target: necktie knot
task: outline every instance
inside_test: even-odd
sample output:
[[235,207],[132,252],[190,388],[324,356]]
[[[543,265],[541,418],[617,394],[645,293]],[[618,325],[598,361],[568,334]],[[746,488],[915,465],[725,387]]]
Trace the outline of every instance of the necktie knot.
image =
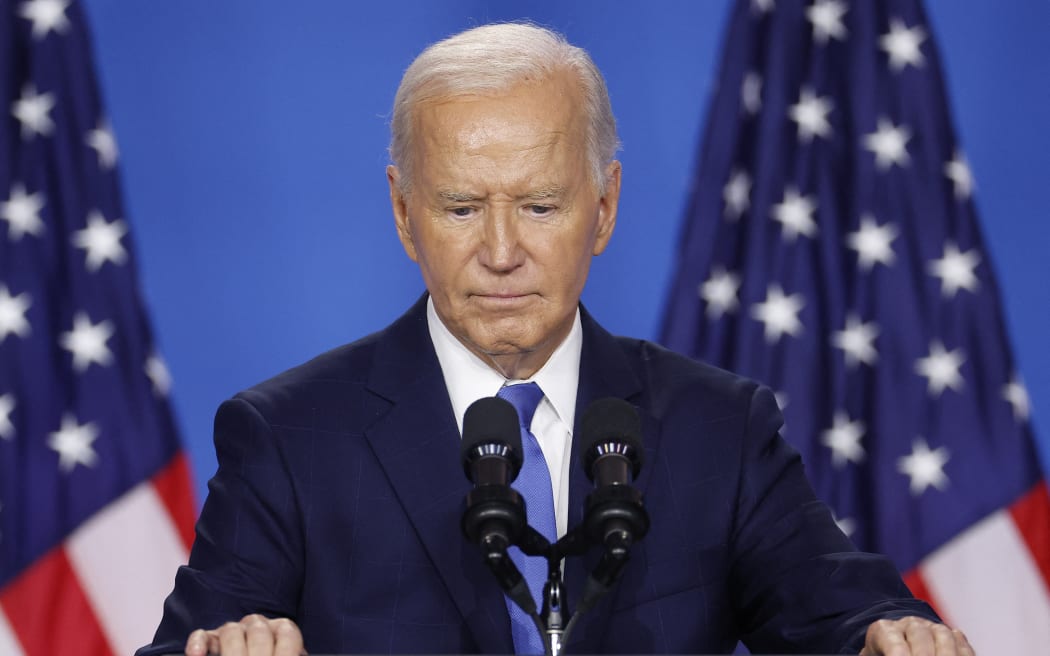
[[535,382],[503,386],[499,391],[497,397],[506,400],[512,404],[518,413],[520,425],[524,430],[529,430],[535,412],[544,395],[540,387]]

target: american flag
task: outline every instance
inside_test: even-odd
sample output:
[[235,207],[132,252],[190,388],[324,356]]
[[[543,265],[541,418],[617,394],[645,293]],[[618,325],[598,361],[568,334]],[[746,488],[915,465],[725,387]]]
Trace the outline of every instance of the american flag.
[[187,559],[195,513],[188,473],[167,399],[170,380],[155,347],[138,289],[135,258],[119,195],[116,143],[101,106],[92,65],[90,39],[81,8],[68,0],[0,1],[0,607],[0,655],[128,654],[151,639],[176,567]]
[[929,600],[948,622],[965,630],[980,654],[1044,653],[1050,638],[1050,501],[1034,448],[1028,398],[1008,345],[994,272],[977,221],[971,170],[954,134],[931,28],[918,0],[739,0],[731,15],[720,74],[685,223],[662,338],[672,348],[765,382],[776,392],[785,416],[785,437],[800,450],[817,493],[830,505],[841,528],[861,549],[889,554],[916,595]]

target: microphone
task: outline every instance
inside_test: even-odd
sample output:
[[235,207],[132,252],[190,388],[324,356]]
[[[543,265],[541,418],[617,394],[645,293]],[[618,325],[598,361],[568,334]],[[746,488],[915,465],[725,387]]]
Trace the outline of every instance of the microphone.
[[526,581],[507,553],[507,547],[518,543],[528,526],[524,501],[520,494],[510,486],[519,473],[522,463],[522,443],[517,411],[507,400],[489,396],[476,401],[468,407],[463,419],[463,435],[460,454],[465,474],[475,487],[467,494],[461,527],[467,539],[481,548],[484,560],[509,598],[531,616],[535,616],[536,606]]
[[641,494],[632,484],[642,466],[641,423],[635,407],[621,399],[605,398],[594,402],[586,409],[581,422],[581,440],[585,473],[596,486],[586,499],[583,529],[589,541],[604,546],[602,557],[586,581],[573,621],[583,612],[591,608],[612,586],[619,577],[629,558],[631,546],[648,532],[649,520]]
[[487,397],[478,400],[469,406],[464,415],[460,454],[466,476],[477,486],[490,485],[509,485],[517,476],[522,464],[522,445],[517,413],[513,406],[505,400],[494,397]]
[[590,539],[610,549],[628,550],[633,542],[644,537],[649,527],[649,519],[642,503],[641,493],[631,486],[642,466],[641,424],[636,410],[632,405],[620,399],[606,398],[594,402],[585,411],[581,424],[583,459],[586,474],[595,485],[595,489],[587,498],[585,512],[585,526]]
[[631,404],[616,398],[605,398],[594,402],[585,411],[582,421],[582,442],[584,450],[584,465],[587,476],[598,488],[610,485],[630,485],[638,474],[642,465],[641,430],[640,420],[636,411]]
[[485,549],[503,550],[516,542],[526,522],[523,499],[510,485],[517,476],[522,464],[521,438],[517,412],[509,402],[494,396],[476,400],[465,412],[463,424],[463,435],[460,454],[465,474],[476,486],[467,496],[462,528],[467,538]]

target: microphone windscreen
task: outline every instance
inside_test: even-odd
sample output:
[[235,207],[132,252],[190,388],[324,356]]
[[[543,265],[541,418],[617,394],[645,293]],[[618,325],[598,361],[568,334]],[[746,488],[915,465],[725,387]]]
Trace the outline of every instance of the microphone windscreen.
[[591,453],[597,445],[609,442],[618,442],[629,446],[637,459],[634,464],[636,469],[640,467],[642,458],[641,423],[637,412],[633,405],[621,399],[611,397],[598,400],[590,404],[585,411],[581,422],[582,446],[586,462],[590,460]]
[[464,462],[479,444],[498,443],[508,445],[512,455],[520,468],[522,448],[521,436],[517,412],[512,404],[505,400],[495,397],[486,397],[477,400],[469,406],[464,415],[460,457]]

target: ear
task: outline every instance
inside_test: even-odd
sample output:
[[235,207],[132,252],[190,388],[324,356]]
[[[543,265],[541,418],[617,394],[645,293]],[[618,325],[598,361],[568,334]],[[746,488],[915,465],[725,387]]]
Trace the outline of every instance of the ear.
[[397,167],[393,165],[388,165],[386,171],[393,214],[399,239],[408,257],[414,261],[418,262],[418,255],[413,241],[407,206],[407,200],[400,186],[401,174]]
[[619,161],[613,160],[606,168],[604,173],[606,182],[604,195],[599,200],[598,220],[595,243],[592,253],[596,256],[601,254],[607,246],[615,228],[621,184],[622,167]]

